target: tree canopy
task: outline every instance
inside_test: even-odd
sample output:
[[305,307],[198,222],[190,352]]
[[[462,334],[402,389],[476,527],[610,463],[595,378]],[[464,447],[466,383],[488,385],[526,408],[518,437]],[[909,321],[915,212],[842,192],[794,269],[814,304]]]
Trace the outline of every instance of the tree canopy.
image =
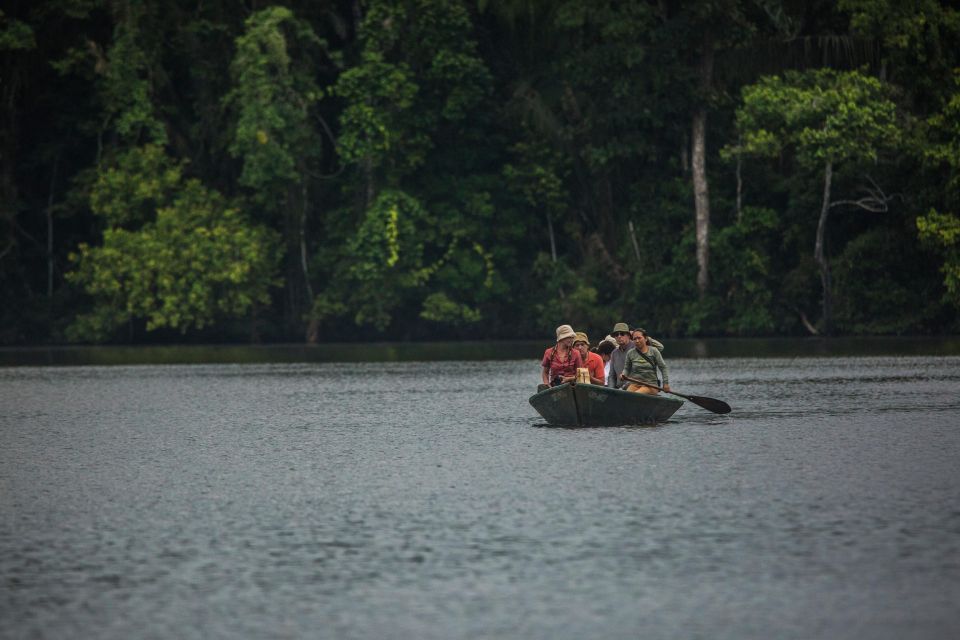
[[282,341],[545,337],[564,322],[597,336],[621,320],[667,336],[939,333],[960,331],[960,11],[944,1],[845,0],[835,2],[647,1],[286,0],[271,2],[172,0],[14,0],[0,11],[0,342]]

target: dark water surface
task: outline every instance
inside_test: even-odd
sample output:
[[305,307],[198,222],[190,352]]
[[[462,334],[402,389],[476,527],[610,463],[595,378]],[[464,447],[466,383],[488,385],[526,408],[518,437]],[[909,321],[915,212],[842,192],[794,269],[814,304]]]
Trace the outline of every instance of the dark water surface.
[[538,376],[536,361],[33,367],[0,368],[0,638],[570,638],[951,638],[960,631],[960,357],[891,357],[670,359],[674,389],[727,399],[735,413],[718,417],[687,403],[670,422],[656,428],[547,429],[526,402]]

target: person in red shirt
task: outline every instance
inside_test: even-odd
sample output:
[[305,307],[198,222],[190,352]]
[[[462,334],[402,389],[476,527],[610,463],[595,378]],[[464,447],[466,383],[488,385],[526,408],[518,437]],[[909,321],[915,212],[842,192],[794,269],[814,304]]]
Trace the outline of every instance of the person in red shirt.
[[579,351],[587,369],[588,369],[591,383],[596,385],[605,386],[604,362],[601,356],[596,353],[589,351],[589,340],[587,336],[584,332],[576,332],[576,336],[574,340],[574,348]]
[[546,349],[541,362],[543,385],[555,386],[575,379],[577,368],[583,367],[583,361],[580,352],[572,347],[576,334],[570,325],[561,325],[556,330],[556,345]]

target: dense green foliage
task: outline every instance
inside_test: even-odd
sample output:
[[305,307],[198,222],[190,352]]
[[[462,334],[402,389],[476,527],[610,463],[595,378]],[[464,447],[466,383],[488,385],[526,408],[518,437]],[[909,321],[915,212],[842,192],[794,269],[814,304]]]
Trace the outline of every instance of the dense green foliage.
[[278,255],[275,231],[248,224],[238,210],[227,206],[222,196],[203,187],[198,179],[183,180],[180,167],[173,167],[157,146],[133,149],[118,160],[118,168],[104,170],[89,197],[95,214],[106,220],[102,245],[93,247],[81,242],[78,255],[71,257],[77,269],[67,274],[68,280],[81,286],[96,301],[94,311],[80,315],[68,329],[68,336],[80,339],[105,339],[135,318],[145,318],[147,331],[168,327],[185,333],[190,329],[200,329],[226,317],[242,316],[256,305],[270,303],[269,286],[277,284],[271,275],[275,269]]
[[[0,342],[314,340],[550,337],[556,325],[568,322],[596,337],[622,319],[663,336],[935,333],[960,331],[960,12],[942,0],[745,1],[405,0],[293,0],[251,3],[238,0],[13,0],[0,13]],[[702,215],[709,215],[709,237],[695,228],[694,190]]]

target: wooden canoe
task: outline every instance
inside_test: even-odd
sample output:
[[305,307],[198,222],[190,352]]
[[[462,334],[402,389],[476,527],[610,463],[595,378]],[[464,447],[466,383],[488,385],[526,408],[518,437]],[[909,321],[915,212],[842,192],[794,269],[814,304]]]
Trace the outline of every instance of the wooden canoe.
[[684,402],[671,397],[647,395],[589,384],[566,383],[537,393],[528,399],[531,405],[549,424],[568,426],[601,426],[652,424],[667,421]]

